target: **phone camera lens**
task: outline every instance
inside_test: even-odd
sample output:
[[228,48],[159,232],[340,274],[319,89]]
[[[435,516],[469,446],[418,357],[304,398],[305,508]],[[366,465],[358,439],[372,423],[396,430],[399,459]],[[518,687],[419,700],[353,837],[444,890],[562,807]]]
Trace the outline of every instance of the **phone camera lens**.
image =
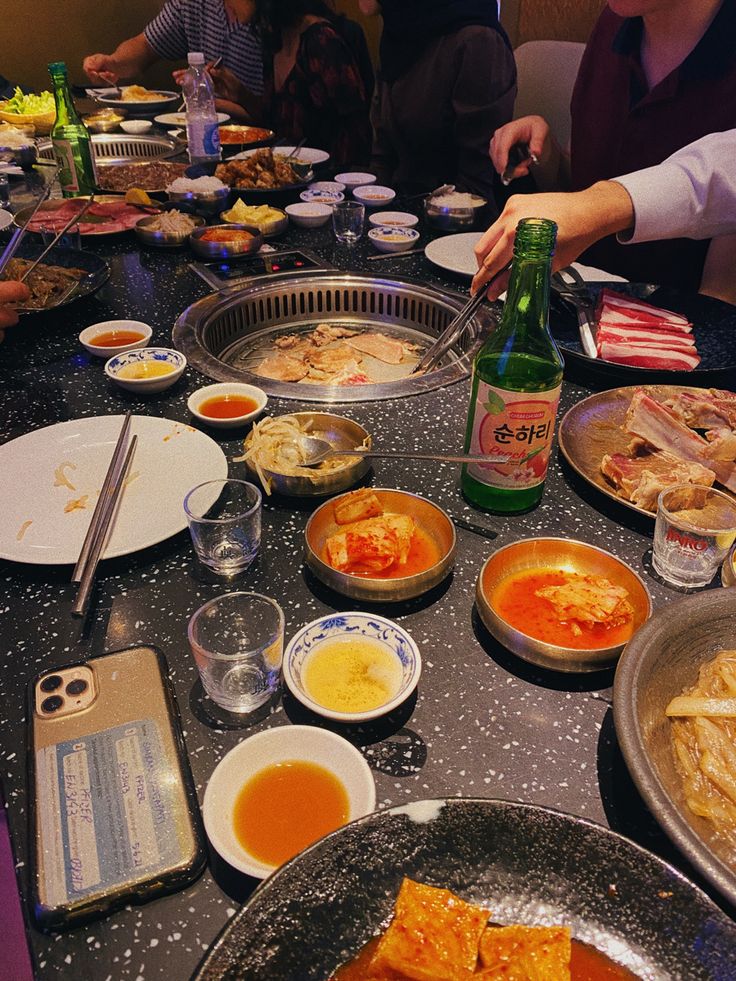
[[88,683],[82,679],[75,679],[66,686],[66,695],[73,696],[79,695],[86,691],[88,687]]
[[62,706],[64,701],[62,697],[57,695],[53,695],[43,700],[41,707],[44,712],[48,713],[52,713],[58,710]]
[[40,689],[45,692],[52,692],[58,689],[63,683],[63,678],[58,675],[50,675],[43,679],[40,684]]

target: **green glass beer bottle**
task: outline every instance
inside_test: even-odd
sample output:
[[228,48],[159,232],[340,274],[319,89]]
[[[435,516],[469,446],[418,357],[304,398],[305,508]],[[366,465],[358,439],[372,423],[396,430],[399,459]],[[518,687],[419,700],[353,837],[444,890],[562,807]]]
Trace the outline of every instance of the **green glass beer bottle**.
[[60,168],[59,180],[64,198],[93,194],[96,184],[96,174],[90,136],[89,132],[81,120],[75,108],[68,82],[65,62],[52,62],[48,67],[52,81],[56,106],[56,119],[51,131],[51,136],[55,158]]
[[529,218],[519,222],[516,232],[513,262],[507,297],[500,323],[478,352],[474,362],[465,444],[466,452],[482,454],[508,462],[464,465],[462,470],[461,489],[467,500],[478,508],[499,513],[519,513],[534,507],[542,497],[561,386],[564,362],[549,331],[548,320],[550,270],[557,229],[553,221]]

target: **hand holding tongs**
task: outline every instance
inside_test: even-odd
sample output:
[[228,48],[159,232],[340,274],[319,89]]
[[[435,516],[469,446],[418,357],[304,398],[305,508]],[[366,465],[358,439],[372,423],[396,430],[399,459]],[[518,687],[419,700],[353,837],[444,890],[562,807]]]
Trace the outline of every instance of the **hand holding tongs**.
[[425,373],[433,369],[452,346],[456,344],[467,328],[472,317],[480,307],[485,299],[489,287],[497,278],[510,268],[510,261],[501,269],[470,298],[437,339],[428,349],[413,369],[412,374]]
[[575,309],[577,317],[581,344],[586,355],[591,358],[597,358],[597,347],[594,334],[596,321],[594,302],[586,284],[579,272],[571,266],[551,275],[551,285],[559,297]]

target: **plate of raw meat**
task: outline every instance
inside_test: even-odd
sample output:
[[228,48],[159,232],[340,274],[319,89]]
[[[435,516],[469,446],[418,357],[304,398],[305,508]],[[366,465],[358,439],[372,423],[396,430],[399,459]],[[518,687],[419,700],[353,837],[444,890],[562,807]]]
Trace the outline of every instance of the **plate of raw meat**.
[[586,379],[596,376],[606,380],[619,379],[624,382],[659,382],[691,384],[727,384],[727,377],[736,370],[736,351],[731,340],[736,330],[736,307],[710,297],[646,284],[593,282],[587,284],[595,305],[595,337],[599,356],[594,359],[585,355],[580,342],[576,314],[553,295],[550,316],[551,331],[570,368]]
[[[84,215],[79,224],[80,233],[84,236],[110,235],[132,230],[140,219],[151,214],[151,210],[129,204],[117,196],[99,195]],[[46,201],[38,210],[28,223],[28,231],[38,233],[45,231],[57,232],[62,230],[67,223],[87,202],[87,198],[79,197],[70,199]],[[33,206],[18,212],[15,217],[16,224],[23,225],[30,218]]]
[[648,385],[617,388],[589,396],[567,412],[559,426],[559,445],[564,457],[577,473],[608,496],[641,513],[654,518],[659,491],[675,484],[711,485],[736,494],[736,393],[715,388],[710,389],[670,385]]

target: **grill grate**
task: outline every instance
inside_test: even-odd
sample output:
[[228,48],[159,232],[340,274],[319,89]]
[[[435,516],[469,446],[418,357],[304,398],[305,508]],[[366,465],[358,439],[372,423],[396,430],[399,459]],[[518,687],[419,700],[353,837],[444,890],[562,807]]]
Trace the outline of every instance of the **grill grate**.
[[[93,134],[91,138],[94,157],[97,162],[101,160],[120,163],[141,160],[161,159],[171,156],[179,151],[181,146],[175,138],[164,135],[159,135]],[[54,157],[51,141],[44,141],[37,146],[38,156],[45,160],[53,161]]]

